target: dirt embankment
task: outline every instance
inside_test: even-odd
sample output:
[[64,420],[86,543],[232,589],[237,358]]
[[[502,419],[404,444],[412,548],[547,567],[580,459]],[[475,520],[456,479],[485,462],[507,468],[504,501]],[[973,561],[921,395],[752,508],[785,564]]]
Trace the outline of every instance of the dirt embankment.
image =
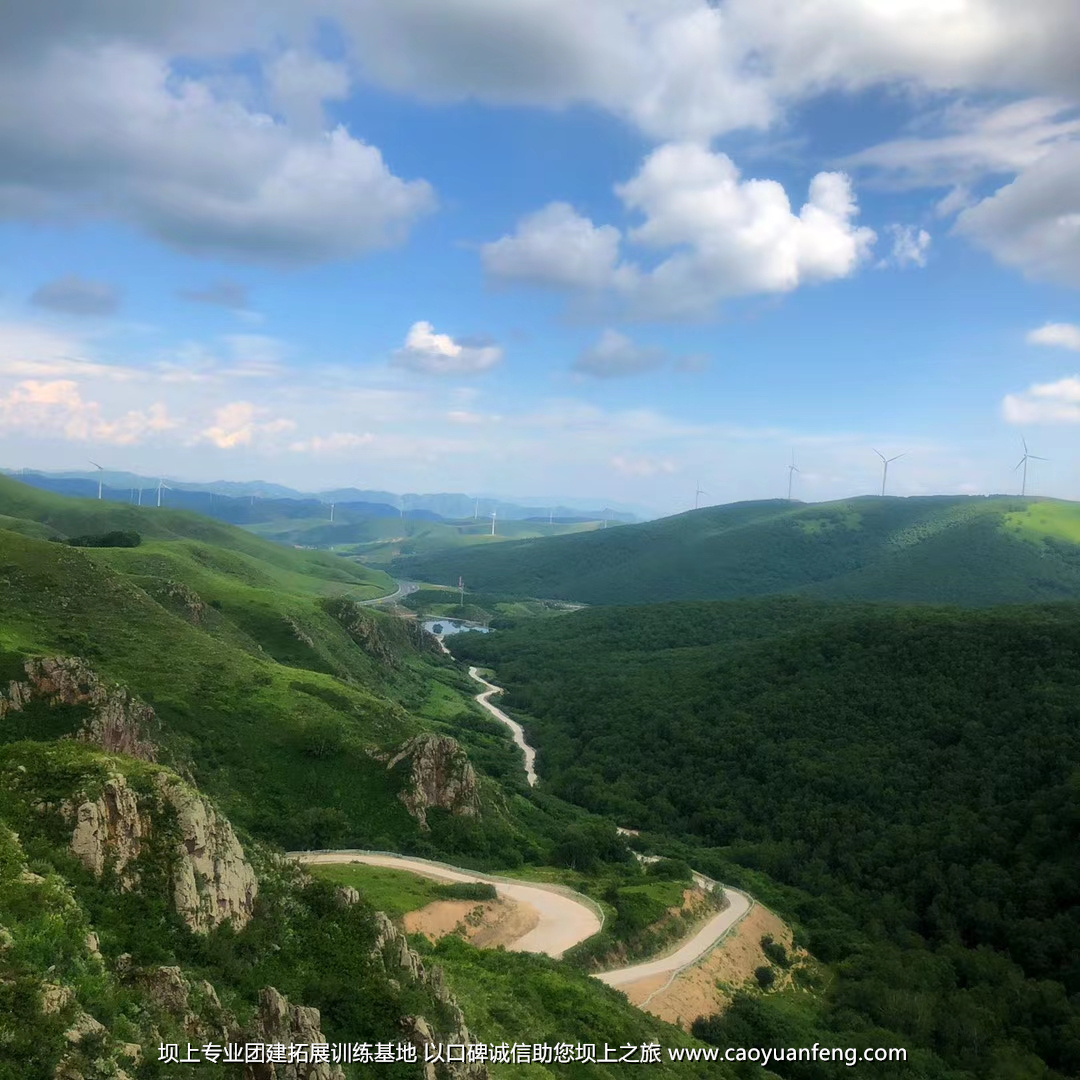
[[423,933],[433,941],[452,933],[458,933],[480,948],[510,947],[539,924],[540,914],[535,907],[527,903],[505,899],[491,901],[436,901],[420,909],[405,914],[403,920],[406,933]]
[[[770,963],[761,948],[761,937],[769,935],[791,953],[792,941],[791,931],[781,919],[763,905],[757,904],[733,929],[721,945],[708,954],[705,959],[681,972],[672,979],[663,973],[620,987],[632,1003],[658,1017],[687,1029],[696,1017],[724,1011],[736,991],[749,984],[755,985],[754,971]],[[787,978],[778,974],[777,987]]]

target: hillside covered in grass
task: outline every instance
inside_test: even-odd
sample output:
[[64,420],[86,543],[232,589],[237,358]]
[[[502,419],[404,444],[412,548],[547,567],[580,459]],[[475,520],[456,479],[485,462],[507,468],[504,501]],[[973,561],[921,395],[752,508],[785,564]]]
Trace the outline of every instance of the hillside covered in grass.
[[[835,965],[837,977],[822,1024],[835,1033],[860,1018],[934,1054],[938,1076],[1076,1076],[1080,1070],[1080,610],[1076,603],[988,610],[836,604],[775,597],[765,600],[592,609],[457,643],[464,658],[493,668],[538,754],[537,770],[546,789],[631,827],[682,837],[693,865],[738,882],[740,868],[761,871],[793,890],[780,905],[804,927],[811,952]],[[783,1016],[743,1005],[713,1035],[728,1045],[741,1040],[751,1019],[760,1038],[786,1029]]]
[[709,508],[651,522],[573,536],[510,542],[482,549],[399,558],[393,568],[399,575],[443,585],[455,585],[460,575],[476,591],[602,604],[628,604],[796,593],[826,598],[952,603],[973,606],[1080,598],[1080,504],[1049,500],[944,496],[919,498],[862,498],[808,505],[775,500]]

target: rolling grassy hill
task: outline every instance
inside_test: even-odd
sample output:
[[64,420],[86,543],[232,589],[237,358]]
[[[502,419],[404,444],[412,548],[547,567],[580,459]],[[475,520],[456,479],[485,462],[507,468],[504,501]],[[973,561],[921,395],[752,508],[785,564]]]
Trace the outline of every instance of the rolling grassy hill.
[[632,604],[671,600],[722,599],[780,593],[798,593],[825,598],[957,603],[972,606],[1080,598],[1080,504],[1050,500],[943,496],[920,498],[861,498],[808,506],[779,500],[708,508],[652,522],[574,536],[514,541],[487,548],[398,558],[392,566],[397,574],[438,584],[455,584],[459,575],[476,591],[570,600],[591,604]]
[[436,522],[408,517],[373,517],[357,521],[329,524],[324,514],[321,518],[257,523],[247,527],[256,534],[283,543],[325,548],[354,555],[364,564],[385,567],[401,556],[424,555],[474,546],[485,547],[525,538],[546,537],[589,532],[602,527],[600,522],[520,520],[499,521],[495,537],[490,534],[490,521],[468,519],[457,522]]

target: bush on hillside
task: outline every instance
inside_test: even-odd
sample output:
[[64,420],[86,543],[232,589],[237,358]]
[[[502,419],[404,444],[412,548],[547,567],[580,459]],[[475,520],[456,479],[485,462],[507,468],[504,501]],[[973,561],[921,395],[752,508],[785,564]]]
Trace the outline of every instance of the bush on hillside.
[[142,541],[141,535],[134,531],[115,530],[101,534],[90,534],[70,537],[65,541],[69,546],[78,547],[117,548],[133,548],[139,546]]

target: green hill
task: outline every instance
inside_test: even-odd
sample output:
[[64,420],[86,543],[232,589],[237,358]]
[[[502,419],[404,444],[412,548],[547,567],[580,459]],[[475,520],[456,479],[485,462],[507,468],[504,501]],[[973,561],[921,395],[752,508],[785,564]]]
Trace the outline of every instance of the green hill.
[[778,500],[708,508],[652,522],[572,536],[509,542],[485,549],[398,558],[393,569],[400,575],[439,584],[455,584],[461,574],[473,590],[601,604],[647,603],[671,600],[722,599],[792,592],[827,598],[957,603],[972,606],[1080,598],[1080,504],[1048,500],[949,496],[918,498],[861,498],[806,506]]
[[353,555],[366,565],[386,567],[396,558],[428,554],[471,547],[487,548],[517,539],[577,534],[602,528],[600,522],[548,522],[533,520],[499,520],[495,537],[491,535],[490,520],[447,522],[434,522],[419,518],[373,517],[331,524],[325,518],[269,521],[246,526],[252,533],[278,542],[322,549],[332,548],[337,552]]
[[[1080,604],[986,610],[823,603],[800,597],[587,610],[486,636],[470,634],[455,647],[469,661],[493,667],[538,754],[537,770],[547,789],[632,827],[683,837],[690,861],[738,882],[739,867],[756,869],[796,890],[779,902],[805,926],[811,950],[836,964],[837,979],[824,1029],[834,1033],[852,1021],[849,1010],[949,1062],[956,1076],[1077,1076],[1080,1067]],[[784,1018],[752,1004],[717,1023],[712,1035],[723,1045],[777,1036]]]

